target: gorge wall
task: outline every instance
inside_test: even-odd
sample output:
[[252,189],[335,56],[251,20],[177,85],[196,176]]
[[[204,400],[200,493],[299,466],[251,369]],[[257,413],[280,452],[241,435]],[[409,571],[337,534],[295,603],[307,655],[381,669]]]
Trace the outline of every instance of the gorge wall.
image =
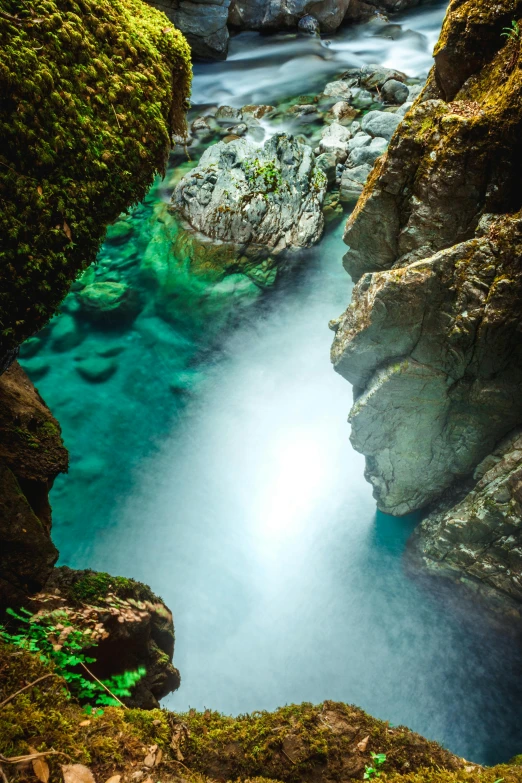
[[496,447],[522,420],[520,331],[522,324],[522,224],[520,178],[522,161],[518,142],[522,119],[519,32],[501,35],[522,14],[522,3],[506,0],[493,4],[471,0],[452,0],[435,53],[435,64],[425,88],[395,134],[386,155],[378,161],[345,231],[348,250],[343,263],[356,283],[350,307],[332,326],[336,333],[332,349],[334,368],[354,385],[354,404],[350,415],[353,445],[366,456],[366,476],[373,486],[379,509],[399,516],[445,499],[445,509],[429,517],[416,533],[413,544],[418,555],[434,568],[503,593],[507,600],[519,600],[518,584],[521,572],[518,468],[519,454],[516,437]]

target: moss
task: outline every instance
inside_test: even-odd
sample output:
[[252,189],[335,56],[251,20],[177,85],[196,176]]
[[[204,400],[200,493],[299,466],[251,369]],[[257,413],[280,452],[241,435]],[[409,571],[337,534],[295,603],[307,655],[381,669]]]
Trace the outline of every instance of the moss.
[[115,221],[122,210],[143,198],[156,172],[164,170],[172,132],[182,133],[191,75],[189,48],[183,36],[168,23],[165,16],[140,0],[37,0],[21,7],[17,0],[0,0],[0,10],[7,15],[19,15],[19,22],[0,17],[0,91],[4,97],[0,110],[0,197],[2,201],[0,260],[0,354],[15,346],[42,327],[54,313],[80,271],[94,261],[108,224]]
[[156,597],[147,586],[128,578],[122,577],[114,577],[107,573],[90,571],[76,572],[69,572],[80,576],[77,580],[73,579],[67,593],[75,603],[94,603],[101,598],[105,597],[109,592],[122,599],[130,598],[143,601],[157,601]]

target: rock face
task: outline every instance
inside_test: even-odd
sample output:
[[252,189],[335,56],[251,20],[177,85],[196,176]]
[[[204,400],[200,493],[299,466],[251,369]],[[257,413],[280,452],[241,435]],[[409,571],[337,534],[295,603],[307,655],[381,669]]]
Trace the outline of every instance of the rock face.
[[512,606],[515,616],[521,615],[522,589],[522,432],[520,428],[505,439],[475,470],[473,488],[454,506],[432,512],[419,526],[409,543],[410,554],[421,559],[429,572],[455,580],[501,604],[502,609]]
[[[355,402],[351,415],[353,444],[367,456],[367,473],[380,509],[399,515],[422,507],[440,497],[455,481],[465,478],[522,419],[522,405],[518,391],[522,378],[522,356],[520,346],[522,279],[522,216],[517,192],[521,165],[518,142],[521,127],[519,47],[516,41],[502,38],[500,32],[522,8],[506,0],[500,3],[464,2],[451,4],[435,55],[435,67],[425,88],[391,140],[387,155],[378,161],[346,229],[345,240],[349,247],[344,264],[357,283],[349,310],[331,326],[337,331],[331,355],[336,369],[355,385]],[[488,525],[478,526],[471,500],[454,511],[470,535],[477,535],[477,549],[472,557],[487,571]],[[418,535],[444,523],[436,516]],[[426,546],[426,557],[437,557],[436,547]],[[490,491],[476,485],[481,499]],[[454,561],[464,567],[465,556]]]
[[68,456],[62,442],[58,424],[19,365],[15,362],[0,378],[0,613],[9,606],[19,605],[29,594],[40,589],[49,577],[58,554],[50,538],[51,516],[48,494],[58,473],[67,471]]
[[229,36],[227,24],[230,0],[147,0],[154,6],[165,13],[170,20],[183,32],[191,47],[194,56],[205,59],[225,59],[227,55]]
[[172,209],[183,218],[190,227],[218,246],[226,242],[232,251],[234,245],[236,257],[248,245],[250,251],[276,255],[285,250],[309,247],[321,237],[324,224],[322,205],[328,178],[315,163],[311,148],[281,133],[273,137],[261,148],[244,139],[236,139],[228,143],[220,142],[208,148],[201,158],[199,165],[181,180],[172,197]]
[[310,15],[318,21],[321,33],[332,33],[342,24],[351,0],[276,0],[232,0],[230,7],[229,22],[231,26],[242,29],[269,31],[278,31],[286,29],[296,29],[301,18]]

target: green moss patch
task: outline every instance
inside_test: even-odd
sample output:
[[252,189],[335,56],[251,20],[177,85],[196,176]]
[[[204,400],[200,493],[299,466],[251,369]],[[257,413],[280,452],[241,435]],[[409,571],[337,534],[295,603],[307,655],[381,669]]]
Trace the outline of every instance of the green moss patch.
[[191,79],[190,50],[185,40],[163,15],[140,0],[36,0],[22,5],[16,0],[0,0],[0,92],[3,98],[0,108],[0,198],[2,203],[0,233],[0,352],[10,349],[40,329],[54,313],[80,271],[94,261],[108,224],[114,222],[123,209],[143,199],[156,173],[164,170],[172,132],[183,133]]

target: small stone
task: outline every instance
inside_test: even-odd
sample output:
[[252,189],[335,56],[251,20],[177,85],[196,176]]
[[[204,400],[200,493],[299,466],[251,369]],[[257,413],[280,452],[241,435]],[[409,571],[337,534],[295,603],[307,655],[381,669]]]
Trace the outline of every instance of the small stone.
[[339,101],[331,108],[330,113],[337,122],[344,125],[350,123],[359,112],[346,101]]
[[307,14],[299,20],[298,25],[298,32],[306,35],[318,37],[320,36],[320,25],[317,19],[311,14]]
[[381,96],[385,102],[395,104],[403,104],[409,97],[409,88],[404,84],[395,79],[391,79],[384,83],[381,92]]
[[355,168],[346,168],[343,172],[340,185],[340,200],[347,203],[353,203],[357,201],[364,188],[364,185],[371,171],[372,166],[364,164]]
[[338,98],[344,101],[348,101],[352,96],[352,92],[350,86],[348,82],[340,81],[336,81],[334,82],[328,83],[325,87],[323,92],[325,96]]
[[234,120],[238,122],[241,122],[243,118],[241,109],[234,108],[226,105],[219,107],[215,115],[216,120],[224,120],[228,121]]
[[260,120],[268,114],[273,111],[275,111],[275,107],[270,105],[247,105],[242,108],[241,112],[245,120],[248,117],[252,117],[253,119]]
[[90,357],[79,362],[76,366],[77,372],[86,380],[92,383],[102,383],[109,379],[116,371],[118,364],[112,359],[99,357]]
[[326,152],[319,155],[316,159],[316,165],[326,174],[329,186],[334,183],[336,178],[336,170],[337,160],[336,155],[330,152]]
[[368,108],[376,102],[376,98],[368,90],[361,88],[352,88],[352,97],[351,101],[353,106],[357,107],[359,109],[363,109]]
[[362,130],[374,137],[381,137],[389,141],[394,133],[402,118],[392,113],[377,111],[371,111],[362,119]]
[[366,164],[373,165],[376,160],[387,151],[388,143],[385,138],[374,138],[369,145],[357,148],[351,151],[348,159],[351,166],[356,167]]

